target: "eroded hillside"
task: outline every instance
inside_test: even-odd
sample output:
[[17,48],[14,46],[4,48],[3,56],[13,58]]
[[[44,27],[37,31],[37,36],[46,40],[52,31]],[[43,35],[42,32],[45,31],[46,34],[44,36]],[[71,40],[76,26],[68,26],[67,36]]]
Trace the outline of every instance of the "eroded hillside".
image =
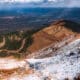
[[43,48],[53,43],[55,44],[56,43],[61,41],[66,38],[70,38],[72,35],[76,36],[77,34],[78,32],[79,34],[79,29],[78,29],[80,26],[79,24],[65,20],[59,20],[61,21],[57,21],[50,25],[49,27],[45,28],[33,35],[34,42],[33,43],[28,49],[32,52],[34,52]]
[[[80,28],[79,30],[80,24],[70,21],[66,20],[58,20],[60,21],[56,21],[49,26],[48,26],[45,28],[38,30],[31,30],[25,31],[21,30],[23,31],[10,32],[6,34],[1,34],[0,37],[0,55],[1,57],[12,56],[12,55],[19,58],[21,57],[25,58],[24,57],[30,58],[28,57],[32,57],[34,56],[39,54],[37,54],[35,53],[40,50],[40,54],[38,55],[41,55],[42,57],[41,52],[42,51],[44,50],[45,52],[45,48],[46,50],[48,46],[49,47],[53,46],[53,51],[56,52],[54,51],[58,49],[58,48],[67,44],[75,39],[79,38],[80,32]],[[52,56],[50,55],[46,54],[48,55],[44,55],[45,57],[48,56]],[[56,47],[54,46],[58,44],[60,44],[60,46],[56,46]],[[61,43],[62,41],[63,43],[63,44]]]
[[[28,50],[31,52],[35,52],[28,56],[29,57],[35,57],[37,54],[38,56],[41,55],[41,50],[42,52],[45,51],[48,47],[52,47],[52,51],[56,52],[54,51],[61,47],[69,43],[70,42],[74,41],[75,39],[80,38],[80,31],[79,27],[80,29],[80,24],[70,21],[64,20],[58,20],[60,21],[56,21],[53,23],[48,27],[41,30],[35,34],[33,36],[33,41],[34,41],[32,45],[30,46],[29,46]],[[51,54],[47,55],[44,57],[48,56],[48,57],[52,55],[49,55]],[[37,51],[40,51],[40,53],[37,53]],[[59,45],[59,46],[56,45],[60,44]],[[41,57],[43,57],[42,55]]]

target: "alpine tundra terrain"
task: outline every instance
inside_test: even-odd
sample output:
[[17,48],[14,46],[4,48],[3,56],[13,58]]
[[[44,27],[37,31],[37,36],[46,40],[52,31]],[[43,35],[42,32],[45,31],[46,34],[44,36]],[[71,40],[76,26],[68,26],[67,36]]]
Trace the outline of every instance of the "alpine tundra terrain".
[[29,30],[27,31],[23,30],[14,32],[10,32],[6,34],[1,34],[0,39],[0,80],[80,80],[80,24],[78,23],[66,20],[58,20],[60,21],[56,21],[50,25],[45,28],[37,30]]

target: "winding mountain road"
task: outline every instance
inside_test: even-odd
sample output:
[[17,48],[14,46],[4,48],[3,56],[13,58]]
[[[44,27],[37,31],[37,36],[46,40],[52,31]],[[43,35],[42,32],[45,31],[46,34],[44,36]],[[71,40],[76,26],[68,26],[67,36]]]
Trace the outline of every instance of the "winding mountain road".
[[5,43],[6,45],[6,41],[5,37],[3,37],[3,41],[1,42],[0,43],[0,48],[4,47]]
[[27,39],[23,39],[22,43],[19,49],[15,50],[13,50],[1,49],[0,52],[4,51],[8,53],[19,53],[19,50],[20,52],[23,48],[25,44],[26,40]]

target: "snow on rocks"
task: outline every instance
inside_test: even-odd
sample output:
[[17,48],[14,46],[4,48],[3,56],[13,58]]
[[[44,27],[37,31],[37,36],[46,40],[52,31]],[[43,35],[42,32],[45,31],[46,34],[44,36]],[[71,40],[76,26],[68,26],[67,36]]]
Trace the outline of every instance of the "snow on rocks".
[[[80,51],[78,47],[80,46],[80,40],[79,39],[71,43],[63,48],[61,48],[58,52],[57,50],[57,55],[56,55],[53,57],[42,59],[29,59],[27,60],[32,66],[33,64],[32,68],[33,68],[40,73],[41,73],[42,76],[40,76],[44,78],[45,77],[52,76],[50,77],[54,80],[64,80],[65,78],[69,78],[70,80],[74,80],[73,79],[76,75],[76,74],[80,73]],[[43,80],[45,79],[40,79]]]
[[[0,59],[0,64],[3,64],[2,66],[0,65],[0,69],[11,69],[15,67],[28,67],[23,65],[27,64],[26,65],[28,64],[29,68],[29,69],[34,70],[33,73],[29,74],[23,74],[25,75],[18,74],[10,75],[8,79],[7,77],[7,80],[63,80],[68,78],[69,80],[73,80],[73,78],[77,76],[78,73],[79,75],[80,71],[80,39],[77,39],[77,40],[65,46],[60,48],[56,53],[57,54],[53,56],[48,58],[40,59],[33,59],[35,58],[31,59],[26,59],[22,61],[18,61],[11,59],[12,60],[7,60],[10,58],[6,59]],[[48,49],[47,51],[49,51]]]

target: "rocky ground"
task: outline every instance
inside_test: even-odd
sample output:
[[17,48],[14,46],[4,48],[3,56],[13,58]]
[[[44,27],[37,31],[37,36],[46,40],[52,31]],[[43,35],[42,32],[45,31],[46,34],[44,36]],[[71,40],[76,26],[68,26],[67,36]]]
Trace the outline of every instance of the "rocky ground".
[[[32,38],[29,39],[32,39],[33,37],[33,43],[30,46],[26,47],[25,46],[26,42],[25,42],[26,36],[24,36],[25,38],[21,37],[20,38],[18,34],[18,36],[13,34],[13,37],[12,35],[8,35],[8,39],[12,42],[16,40],[17,40],[17,42],[21,41],[22,44],[20,45],[18,49],[12,49],[11,51],[10,45],[8,45],[10,49],[3,47],[6,43],[6,41],[7,37],[3,37],[1,41],[0,42],[1,46],[0,51],[5,50],[6,50],[7,53],[11,54],[13,50],[14,51],[16,52],[13,52],[17,54],[17,50],[23,51],[24,47],[26,50],[27,47],[27,51],[25,51],[25,53],[29,52],[30,53],[24,56],[26,57],[22,58],[16,58],[12,56],[2,57],[0,59],[0,80],[80,80],[80,46],[80,34],[78,28],[79,30],[80,25],[75,23],[67,21],[61,20],[62,21],[55,22],[55,23],[50,25],[50,27],[45,28],[39,31],[32,35],[31,36]],[[77,29],[75,29],[75,26],[76,26]],[[18,53],[20,54],[19,51]],[[77,24],[75,25],[73,24]],[[11,44],[10,42],[9,44]],[[12,48],[14,48],[13,46]],[[14,44],[13,45],[14,47]]]
[[[24,59],[23,61],[21,60],[22,61],[15,60],[11,58],[5,59],[0,60],[0,70],[2,70],[2,72],[6,71],[7,70],[11,70],[9,71],[13,70],[13,71],[13,72],[8,74],[7,72],[0,76],[3,78],[2,80],[64,80],[68,78],[70,80],[74,80],[74,78],[78,77],[78,76],[80,73],[80,39],[78,39],[65,46],[61,48],[57,51],[56,55],[53,55],[52,57],[41,59],[33,59],[35,58],[29,59]],[[49,52],[49,50],[46,50],[46,52]],[[6,73],[7,75],[6,77],[5,75]],[[4,78],[2,76],[4,75]],[[14,70],[12,69],[16,69]],[[43,53],[44,55],[44,52]],[[4,71],[3,70],[4,68]]]

